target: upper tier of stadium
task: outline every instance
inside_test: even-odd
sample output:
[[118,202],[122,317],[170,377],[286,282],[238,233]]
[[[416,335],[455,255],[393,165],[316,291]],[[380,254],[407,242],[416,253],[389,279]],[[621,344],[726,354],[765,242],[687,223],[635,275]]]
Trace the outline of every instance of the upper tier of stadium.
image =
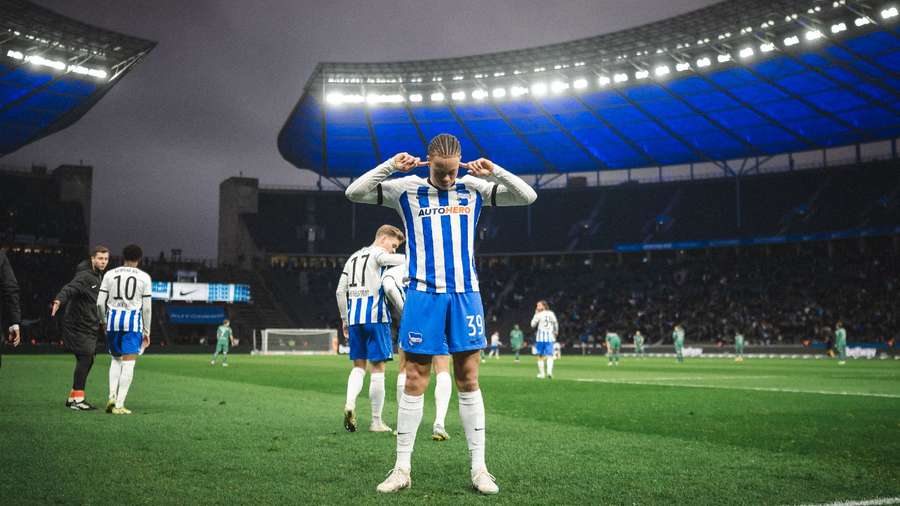
[[0,157],[66,127],[80,118],[98,101],[139,61],[155,46],[153,42],[88,25],[23,0],[0,0]]
[[280,133],[278,145],[283,157],[296,166],[329,177],[355,177],[397,152],[407,151],[424,157],[428,139],[443,131],[460,137],[465,160],[485,156],[520,174],[557,174],[712,162],[727,173],[735,167],[729,161],[895,139],[900,133],[900,38],[898,1],[730,0],[690,13],[624,31],[542,47],[458,58],[382,63],[319,63]]

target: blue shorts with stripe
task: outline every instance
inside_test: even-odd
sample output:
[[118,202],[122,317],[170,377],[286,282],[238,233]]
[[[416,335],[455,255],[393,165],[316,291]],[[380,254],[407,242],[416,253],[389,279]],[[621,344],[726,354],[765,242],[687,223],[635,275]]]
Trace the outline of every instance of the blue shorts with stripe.
[[398,338],[404,351],[408,353],[427,355],[444,355],[485,348],[484,315],[480,292],[448,293],[429,293],[416,290],[408,290]]
[[139,354],[143,337],[141,332],[108,331],[106,339],[108,352],[113,356],[130,355],[134,355]]
[[554,353],[554,342],[537,342],[536,347],[537,355],[542,356],[552,356]]
[[351,360],[368,360],[374,362],[392,361],[393,353],[390,324],[384,323],[370,323],[366,324],[349,325],[349,342],[350,352],[349,356]]

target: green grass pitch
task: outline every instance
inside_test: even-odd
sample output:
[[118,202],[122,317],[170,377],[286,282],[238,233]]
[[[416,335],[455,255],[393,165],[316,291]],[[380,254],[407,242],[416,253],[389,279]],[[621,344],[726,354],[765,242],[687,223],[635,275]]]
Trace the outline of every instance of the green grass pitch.
[[[554,380],[537,380],[533,356],[515,365],[509,355],[482,365],[481,382],[487,409],[487,463],[502,489],[497,497],[480,497],[470,489],[467,452],[454,394],[446,422],[452,440],[440,443],[429,440],[434,411],[433,381],[413,456],[413,488],[391,496],[378,496],[374,489],[393,466],[395,441],[393,435],[343,431],[341,414],[350,362],[345,357],[231,357],[230,368],[210,367],[207,356],[149,355],[139,361],[127,404],[135,413],[127,417],[64,409],[73,363],[69,356],[6,356],[0,374],[0,488],[6,504],[101,503],[392,504],[769,504],[801,504],[900,496],[900,361],[852,361],[840,368],[834,360],[689,360],[679,367],[673,359],[624,359],[617,369],[599,357],[565,357],[557,362]],[[88,400],[102,405],[106,397],[108,358],[99,356],[88,384]],[[386,422],[395,427],[395,365],[388,365]],[[362,429],[369,427],[368,380],[358,403]]]

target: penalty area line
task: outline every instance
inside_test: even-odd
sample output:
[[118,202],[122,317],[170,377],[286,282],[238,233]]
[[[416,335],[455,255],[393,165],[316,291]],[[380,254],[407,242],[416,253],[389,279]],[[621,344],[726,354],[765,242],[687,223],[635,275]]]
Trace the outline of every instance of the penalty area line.
[[876,506],[900,504],[900,497],[891,497],[887,498],[877,498],[868,500],[846,501],[841,501],[828,503],[810,504],[799,505],[802,506]]
[[750,391],[784,393],[809,394],[844,396],[855,396],[900,399],[900,395],[895,394],[835,391],[794,389],[790,388],[758,387],[747,387],[737,386],[669,383],[665,383],[654,381],[618,380],[614,379],[592,378],[579,378],[574,381],[585,382],[637,385],[693,388],[716,389]]

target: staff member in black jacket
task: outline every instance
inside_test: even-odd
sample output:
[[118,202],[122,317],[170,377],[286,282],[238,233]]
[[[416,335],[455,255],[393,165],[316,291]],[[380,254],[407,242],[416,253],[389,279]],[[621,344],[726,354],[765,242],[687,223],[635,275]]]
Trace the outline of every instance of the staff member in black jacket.
[[51,316],[55,316],[61,306],[66,305],[63,329],[63,339],[67,349],[75,355],[76,361],[72,388],[65,406],[77,411],[87,411],[97,409],[86,401],[84,391],[88,375],[93,365],[98,337],[102,330],[97,310],[96,303],[103,275],[109,261],[109,249],[103,246],[95,246],[89,261],[82,262],[76,270],[76,274],[72,281],[63,287],[52,303]]
[[[4,252],[0,250],[0,329],[8,329],[7,341],[13,347],[18,346],[20,339],[20,328],[19,324],[21,320],[19,300],[19,290],[16,278],[9,262]],[[2,361],[2,349],[4,344],[2,339],[0,339],[0,361]]]

